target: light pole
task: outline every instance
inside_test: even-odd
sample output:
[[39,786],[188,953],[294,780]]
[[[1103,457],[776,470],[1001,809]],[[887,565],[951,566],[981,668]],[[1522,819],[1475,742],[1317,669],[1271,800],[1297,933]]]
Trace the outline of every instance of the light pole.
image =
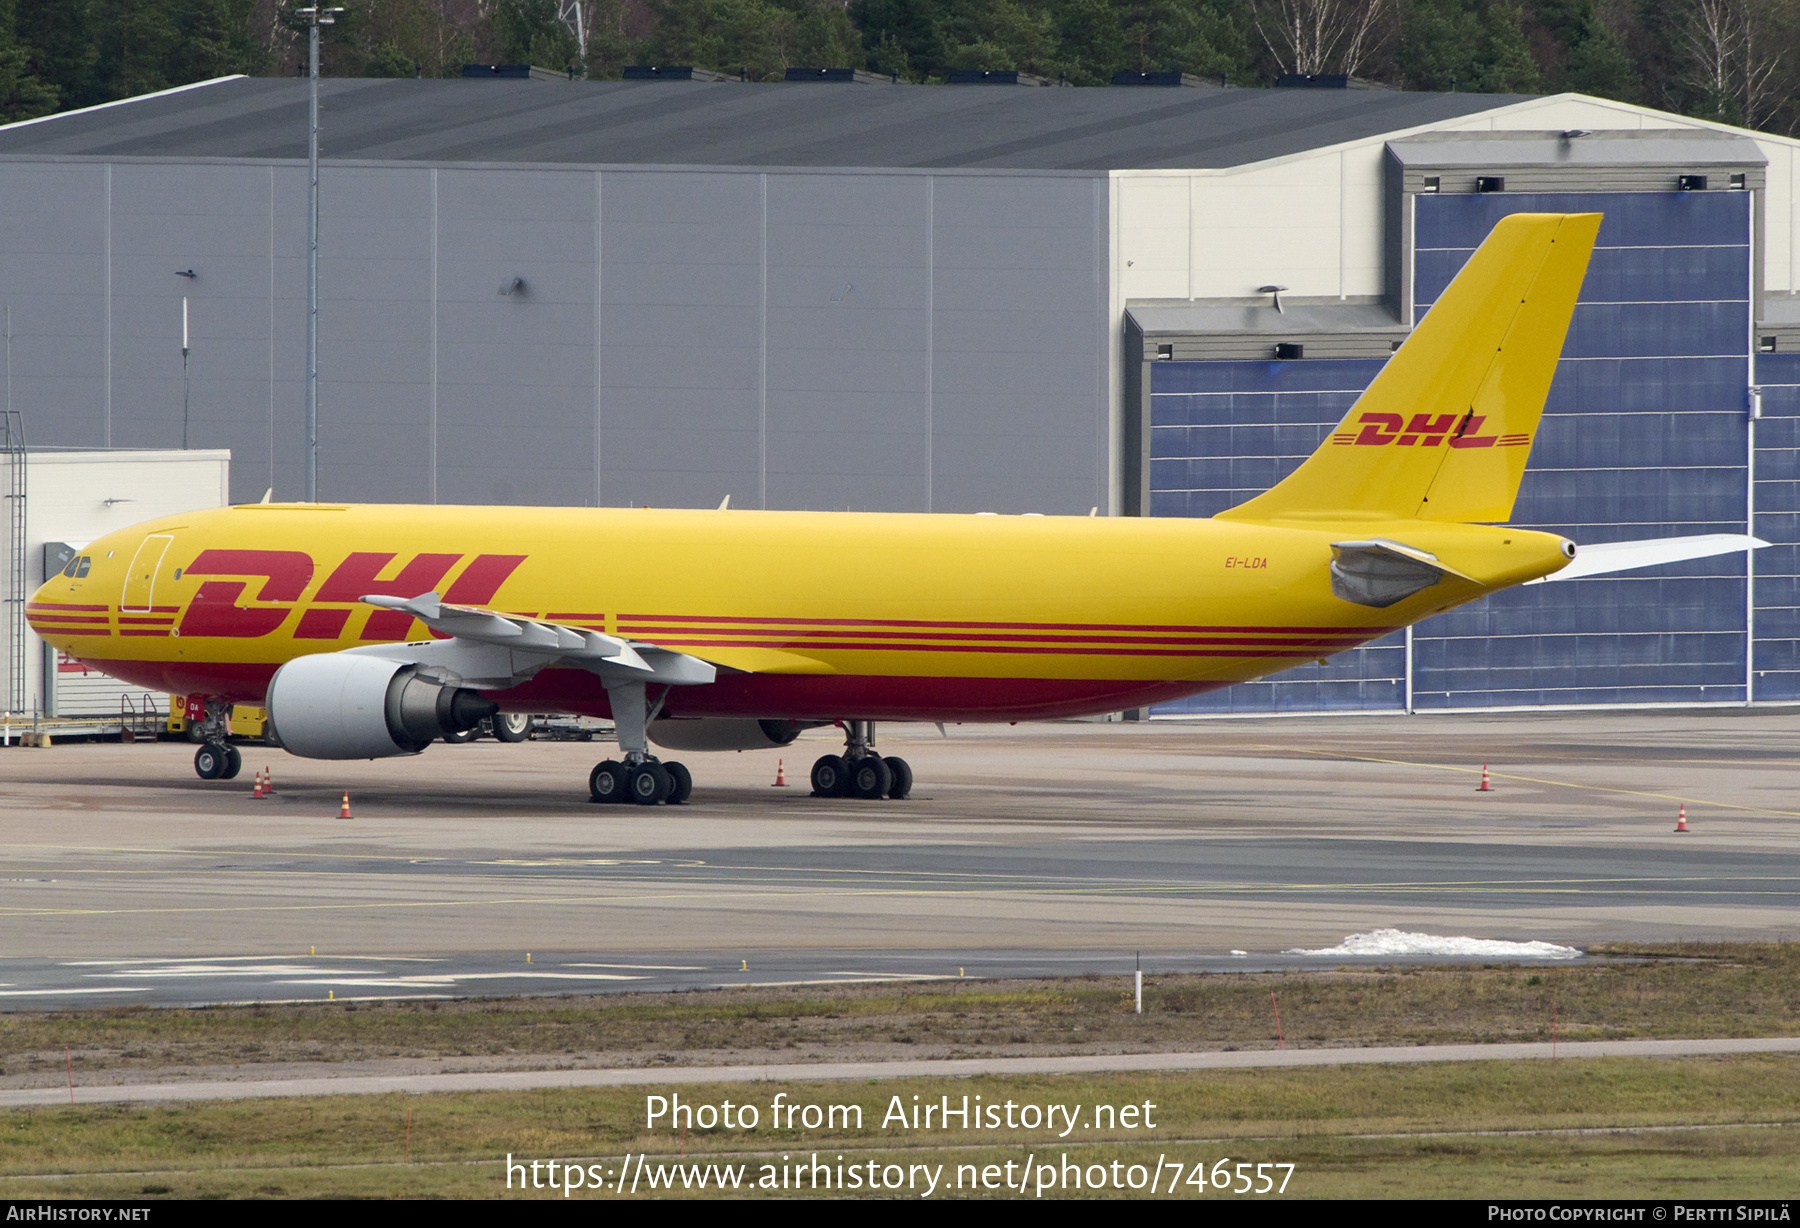
[[181,348],[184,389],[182,449],[186,451],[189,447],[189,422],[190,400],[189,361],[190,348],[189,341],[189,313],[187,296],[182,297],[182,341]]
[[320,26],[335,24],[335,15],[345,11],[340,7],[327,8],[315,5],[297,10],[309,22],[309,164],[307,357],[306,420],[306,472],[305,495],[308,502],[317,502],[317,399],[318,221],[319,159],[318,148],[319,110]]

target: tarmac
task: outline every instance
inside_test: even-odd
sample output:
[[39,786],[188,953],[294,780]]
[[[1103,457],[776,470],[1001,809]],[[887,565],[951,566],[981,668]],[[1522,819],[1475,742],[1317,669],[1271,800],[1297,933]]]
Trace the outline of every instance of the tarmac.
[[[0,1010],[103,1005],[570,992],[872,979],[1128,971],[1322,966],[1292,953],[1378,928],[1569,945],[1789,940],[1800,933],[1800,710],[1713,709],[978,726],[881,726],[880,749],[909,759],[919,782],[907,802],[811,798],[804,783],[812,758],[835,748],[824,729],[781,751],[685,756],[697,786],[685,807],[589,804],[585,776],[609,745],[564,742],[435,746],[420,757],[324,764],[249,745],[238,781],[199,781],[184,743],[78,744],[0,750]],[[275,795],[251,798],[253,771],[273,769]],[[336,817],[348,790],[354,818]],[[1484,763],[1494,788],[1476,791]],[[1690,831],[1673,831],[1682,804]]]

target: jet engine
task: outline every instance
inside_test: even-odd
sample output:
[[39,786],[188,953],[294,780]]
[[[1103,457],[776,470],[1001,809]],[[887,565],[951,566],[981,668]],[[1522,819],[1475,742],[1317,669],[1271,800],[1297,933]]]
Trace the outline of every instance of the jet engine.
[[780,748],[791,744],[804,729],[816,727],[829,722],[742,718],[660,719],[650,724],[647,733],[650,740],[667,749],[685,751],[718,751]]
[[282,746],[298,756],[321,759],[367,759],[417,753],[443,735],[470,730],[499,708],[474,690],[443,684],[421,673],[418,665],[351,653],[327,653],[301,657],[281,666],[270,683],[265,706]]

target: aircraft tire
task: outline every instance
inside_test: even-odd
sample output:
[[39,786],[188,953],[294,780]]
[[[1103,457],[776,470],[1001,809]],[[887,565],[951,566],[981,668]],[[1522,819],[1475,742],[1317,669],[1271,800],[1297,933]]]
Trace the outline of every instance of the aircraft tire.
[[886,796],[892,784],[892,774],[886,762],[881,758],[871,754],[850,763],[850,790],[854,797],[865,800],[880,800]]
[[529,739],[531,728],[531,719],[529,714],[503,713],[490,718],[494,735],[499,741],[509,743],[519,743]]
[[226,760],[225,769],[218,778],[228,780],[236,778],[241,770],[242,762],[241,752],[234,746],[225,743]]
[[811,778],[813,797],[841,797],[848,795],[850,780],[849,763],[840,755],[827,755],[819,758],[812,767]]
[[464,744],[473,740],[476,735],[476,731],[472,729],[447,733],[441,737],[444,742],[450,744]]
[[693,784],[691,772],[678,762],[670,762],[662,765],[672,781],[672,788],[666,799],[666,805],[683,805],[691,795]]
[[627,781],[627,794],[631,801],[641,805],[652,806],[664,801],[670,796],[674,783],[669,773],[658,763],[642,763],[631,769]]
[[229,760],[226,747],[222,744],[214,742],[205,742],[196,752],[194,762],[196,773],[202,780],[216,780],[221,778]]
[[888,756],[884,761],[891,775],[891,782],[887,792],[887,797],[894,800],[904,800],[909,797],[913,784],[913,774],[909,764],[903,759]]
[[626,797],[625,765],[609,759],[595,766],[590,775],[590,801],[597,803],[622,803]]

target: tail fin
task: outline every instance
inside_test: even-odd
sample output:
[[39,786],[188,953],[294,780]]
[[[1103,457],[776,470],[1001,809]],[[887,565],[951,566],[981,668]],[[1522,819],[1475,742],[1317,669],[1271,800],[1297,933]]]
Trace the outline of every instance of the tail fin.
[[1265,493],[1219,516],[1235,520],[1372,516],[1457,522],[1503,522],[1509,518],[1599,226],[1601,214],[1518,214],[1502,219],[1328,439],[1297,471]]

